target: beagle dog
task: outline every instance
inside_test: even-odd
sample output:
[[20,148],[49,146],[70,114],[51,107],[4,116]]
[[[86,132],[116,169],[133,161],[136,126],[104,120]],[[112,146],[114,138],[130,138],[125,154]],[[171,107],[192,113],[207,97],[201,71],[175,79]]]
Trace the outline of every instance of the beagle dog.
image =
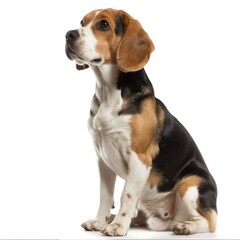
[[[89,123],[89,129],[92,136],[97,156],[100,175],[100,206],[96,217],[81,224],[83,228],[90,231],[94,230],[99,231],[108,236],[122,236],[126,235],[131,225],[143,225],[152,230],[160,231],[171,230],[176,234],[181,235],[209,232],[214,232],[216,227],[217,211],[216,201],[217,195],[217,189],[215,181],[210,173],[196,144],[188,132],[178,120],[171,114],[163,103],[155,97],[153,87],[144,69],[145,65],[154,49],[153,43],[138,21],[122,10],[106,9],[91,11],[83,18],[79,29],[68,31],[66,35],[66,55],[71,60],[75,60],[77,69],[81,70],[91,67],[96,76],[96,88],[91,105]],[[114,202],[113,198],[116,176],[120,176],[125,182],[121,197],[121,205],[117,214],[113,219],[110,212]]]

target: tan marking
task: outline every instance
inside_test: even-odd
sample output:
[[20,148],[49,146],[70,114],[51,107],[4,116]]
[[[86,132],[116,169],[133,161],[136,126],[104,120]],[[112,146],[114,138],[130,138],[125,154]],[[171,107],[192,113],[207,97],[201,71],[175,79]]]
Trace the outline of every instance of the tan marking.
[[123,111],[127,109],[136,99],[142,96],[144,96],[148,95],[153,94],[153,92],[152,88],[148,87],[144,87],[141,92],[140,92],[129,97],[125,100],[124,101],[122,105],[121,111]]
[[132,196],[128,193],[126,194],[129,199],[131,199]]
[[124,211],[121,215],[122,217],[126,216],[126,213]]
[[158,173],[154,170],[152,169],[149,176],[148,181],[149,185],[150,183],[150,188],[154,188],[152,187],[156,186],[160,185],[163,181],[163,177]]
[[[184,196],[189,187],[195,186],[199,187],[198,186],[205,181],[207,181],[198,176],[194,175],[193,176],[189,176],[182,179],[176,186],[177,191],[182,199],[183,195]],[[206,218],[209,224],[209,228],[211,232],[215,232],[216,228],[216,223],[217,215],[215,211],[216,210],[205,210],[200,207],[200,202],[198,197],[197,202],[197,212],[205,218]]]
[[152,164],[152,160],[156,155],[159,151],[159,149],[158,145],[154,140],[154,135],[157,127],[157,123],[156,108],[155,100],[152,96],[151,98],[147,98],[142,104],[142,112],[139,114],[132,115],[130,123],[131,131],[132,129],[131,138],[131,147],[134,152],[136,152],[140,160],[147,166],[151,166]]
[[159,112],[158,117],[158,121],[161,126],[162,128],[164,123],[165,118],[165,114],[164,110],[160,109]]
[[200,207],[200,203],[198,198],[197,203],[197,209],[198,213],[204,217],[205,218],[206,218],[209,224],[210,233],[211,232],[215,232],[216,228],[216,225],[217,215],[215,211],[215,210],[211,209],[213,210],[205,210]]
[[194,175],[186,177],[185,177],[181,180],[179,181],[181,182],[177,183],[177,191],[182,199],[183,195],[184,196],[189,187],[196,186],[198,187],[203,181],[203,179],[201,177]]
[[84,16],[83,21],[83,27],[85,27],[90,23],[91,23],[98,12],[102,10],[94,10],[92,11],[86,15]]
[[[92,26],[93,32],[97,40],[96,51],[96,52],[100,53],[101,57],[105,59],[105,63],[116,63],[116,55],[118,46],[121,39],[121,37],[118,37],[115,33],[114,29],[116,28],[116,22],[115,24],[116,15],[119,11],[111,9],[105,9],[98,13],[93,22]],[[101,31],[96,28],[96,24],[102,20],[104,20],[103,19],[107,21],[111,29],[107,31]]]

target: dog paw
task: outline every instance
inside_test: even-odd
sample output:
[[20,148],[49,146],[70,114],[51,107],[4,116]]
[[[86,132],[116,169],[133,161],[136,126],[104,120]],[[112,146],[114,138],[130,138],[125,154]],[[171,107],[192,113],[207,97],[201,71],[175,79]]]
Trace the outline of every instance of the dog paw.
[[82,227],[87,231],[98,231],[102,230],[102,229],[106,224],[106,222],[102,222],[97,219],[91,219],[87,221],[86,220],[83,224],[82,222],[81,228]]
[[106,225],[101,231],[104,235],[109,236],[123,236],[127,234],[128,230],[129,229],[120,224],[116,223],[113,223]]
[[173,228],[173,232],[177,235],[189,235],[191,233],[189,228],[188,228],[187,224],[183,222],[180,222],[176,224]]

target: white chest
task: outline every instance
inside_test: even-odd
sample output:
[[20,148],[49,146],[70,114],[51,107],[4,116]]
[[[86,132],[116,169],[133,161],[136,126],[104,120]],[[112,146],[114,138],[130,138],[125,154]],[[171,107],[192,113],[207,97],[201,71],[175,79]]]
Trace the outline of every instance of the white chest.
[[[130,116],[118,114],[121,108],[123,102],[121,96],[120,90],[114,89],[108,89],[102,90],[103,95],[97,97],[98,93],[93,99],[91,109],[92,109],[91,114],[92,113],[89,119],[89,129],[94,141],[95,148],[98,155],[99,159],[104,161],[116,174],[125,179],[127,174],[127,166],[129,158],[131,151],[131,131],[129,126],[129,122]],[[104,92],[106,92],[106,96],[104,96]]]

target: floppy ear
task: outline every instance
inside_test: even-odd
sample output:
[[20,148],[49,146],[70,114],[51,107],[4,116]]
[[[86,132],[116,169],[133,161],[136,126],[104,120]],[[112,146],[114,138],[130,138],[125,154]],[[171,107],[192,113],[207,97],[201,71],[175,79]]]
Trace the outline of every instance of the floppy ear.
[[116,55],[117,64],[120,70],[124,72],[128,72],[135,71],[142,69],[149,59],[151,53],[154,49],[154,45],[153,43],[138,21],[132,18],[128,15],[124,14],[123,19],[124,17],[124,33],[122,39],[119,44],[117,51],[117,57]]

